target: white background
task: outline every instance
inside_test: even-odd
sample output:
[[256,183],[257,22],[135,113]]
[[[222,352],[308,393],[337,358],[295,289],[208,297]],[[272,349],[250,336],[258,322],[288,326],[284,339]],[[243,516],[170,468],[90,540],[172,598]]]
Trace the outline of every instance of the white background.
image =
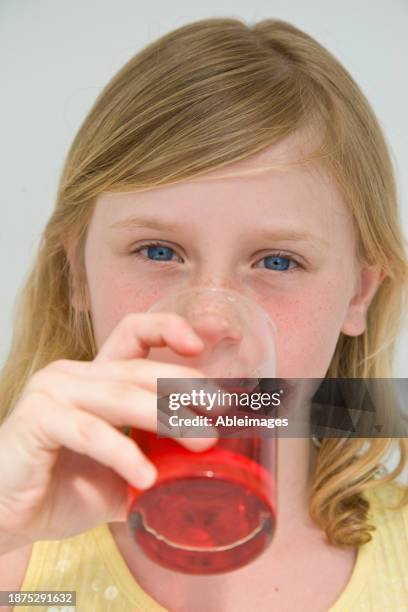
[[[251,23],[267,17],[284,19],[303,29],[332,51],[351,73],[369,99],[386,134],[396,167],[405,237],[408,235],[408,131],[406,115],[408,107],[407,61],[408,53],[408,0],[248,0],[192,2],[157,0],[2,0],[0,4],[0,67],[1,81],[0,114],[1,219],[0,230],[1,291],[0,328],[0,368],[10,345],[13,306],[19,290],[33,260],[40,235],[53,208],[58,180],[67,151],[79,126],[101,89],[125,62],[148,43],[178,26],[200,19],[214,16],[235,17]],[[408,377],[408,320],[399,341],[394,377]]]

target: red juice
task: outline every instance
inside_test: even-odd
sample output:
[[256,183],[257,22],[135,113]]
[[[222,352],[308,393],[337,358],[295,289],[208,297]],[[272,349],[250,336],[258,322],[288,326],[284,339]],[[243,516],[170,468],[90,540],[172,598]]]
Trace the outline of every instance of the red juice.
[[214,447],[206,451],[196,453],[167,438],[158,438],[155,433],[132,429],[132,435],[143,451],[158,466],[159,476],[153,487],[143,491],[129,485],[129,504],[128,508],[129,526],[132,536],[137,544],[149,558],[164,567],[189,574],[214,574],[230,571],[246,565],[260,555],[270,543],[274,532],[276,520],[276,498],[274,472],[274,439],[264,440],[259,444],[259,438],[219,439]]

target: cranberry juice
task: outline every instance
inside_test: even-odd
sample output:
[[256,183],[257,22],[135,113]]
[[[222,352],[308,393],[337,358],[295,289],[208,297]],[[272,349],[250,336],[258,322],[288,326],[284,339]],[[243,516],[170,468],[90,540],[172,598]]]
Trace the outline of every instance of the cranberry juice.
[[142,491],[130,485],[128,513],[130,532],[136,543],[150,559],[167,568],[190,574],[214,574],[230,571],[246,565],[262,553],[271,541],[276,523],[274,464],[275,458],[274,439],[263,440],[261,445],[259,438],[220,439],[212,449],[197,453],[187,450],[175,441],[165,438],[158,438],[155,433],[132,430],[132,436],[141,448],[158,467],[160,475],[152,488]]

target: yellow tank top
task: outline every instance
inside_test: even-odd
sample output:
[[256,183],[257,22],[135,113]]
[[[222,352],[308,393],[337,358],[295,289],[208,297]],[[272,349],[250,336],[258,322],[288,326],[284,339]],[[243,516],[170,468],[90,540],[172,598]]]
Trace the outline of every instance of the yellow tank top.
[[[37,609],[46,612],[167,612],[164,608],[140,587],[124,561],[107,524],[102,524],[77,536],[59,541],[39,541],[34,544],[21,590],[76,590],[76,606],[52,605],[41,607],[14,607],[15,612],[32,612]],[[387,485],[367,494],[370,503],[369,520],[377,527],[372,540],[359,548],[356,563],[346,588],[328,612],[408,612],[408,505],[398,512],[382,508],[379,504],[393,502],[400,489],[395,485]]]

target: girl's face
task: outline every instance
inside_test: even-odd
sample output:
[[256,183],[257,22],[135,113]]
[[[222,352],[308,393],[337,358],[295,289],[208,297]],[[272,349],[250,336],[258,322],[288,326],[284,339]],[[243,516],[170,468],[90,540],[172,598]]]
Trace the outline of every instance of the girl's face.
[[[236,290],[258,302],[277,324],[277,377],[321,378],[326,375],[340,332],[354,336],[364,332],[366,310],[381,280],[378,268],[358,265],[356,259],[356,233],[351,215],[337,188],[323,171],[310,165],[268,171],[251,176],[186,182],[141,193],[100,194],[88,231],[85,252],[85,262],[91,311],[98,349],[126,313],[144,311],[164,295],[192,286],[211,286]],[[250,164],[269,162],[285,163],[295,158],[300,141],[294,135],[251,158]],[[223,170],[247,168],[248,159]],[[205,177],[217,177],[221,171],[213,171]]]

